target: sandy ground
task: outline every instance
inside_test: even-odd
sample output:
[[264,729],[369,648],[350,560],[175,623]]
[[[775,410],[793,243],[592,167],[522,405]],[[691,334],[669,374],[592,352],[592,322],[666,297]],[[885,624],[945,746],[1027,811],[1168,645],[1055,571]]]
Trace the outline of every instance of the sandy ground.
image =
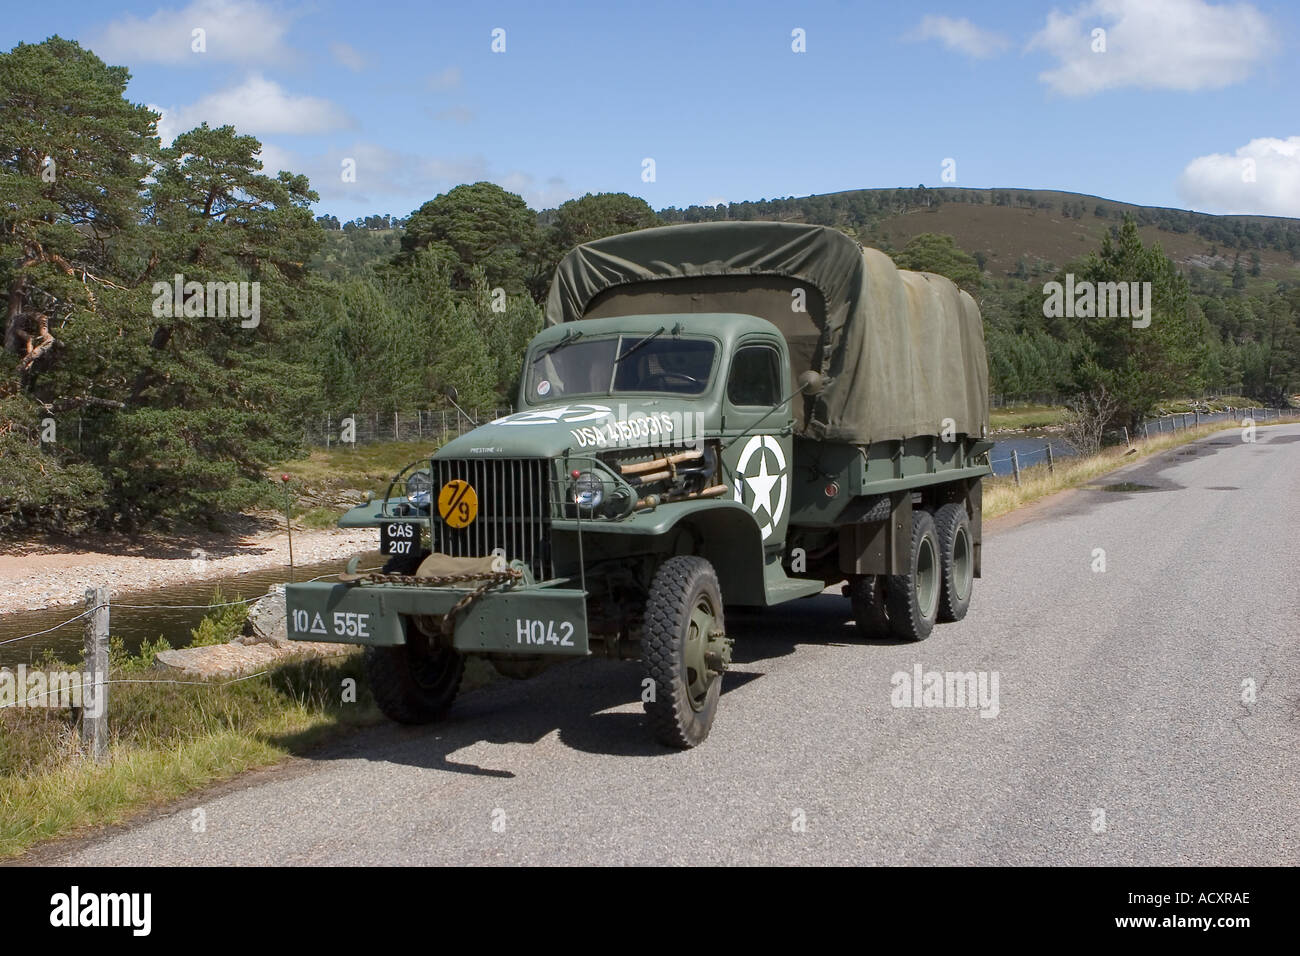
[[[83,603],[86,587],[106,586],[118,592],[224,577],[288,564],[288,539],[283,530],[263,530],[237,535],[217,535],[170,538],[80,541],[40,539],[0,544],[0,614]],[[379,547],[375,529],[331,529],[293,532],[294,565],[305,565],[346,558]]]

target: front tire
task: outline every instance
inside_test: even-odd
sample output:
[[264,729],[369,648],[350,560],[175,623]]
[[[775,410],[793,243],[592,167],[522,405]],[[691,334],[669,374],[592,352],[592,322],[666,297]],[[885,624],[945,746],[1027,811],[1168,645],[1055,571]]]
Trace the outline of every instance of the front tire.
[[[464,656],[452,648],[439,645],[435,639],[423,633],[412,620],[406,619],[406,643],[398,646],[366,647],[363,656],[363,666],[372,695],[380,709],[389,719],[405,724],[426,724],[441,719],[450,708],[458,692],[465,666]],[[383,573],[414,574],[426,554],[393,556],[384,564]]]
[[446,715],[458,692],[465,666],[464,656],[451,648],[438,646],[407,621],[407,643],[399,646],[367,647],[364,654],[364,668],[371,692],[381,711],[390,719],[403,724],[425,724],[437,721]]
[[886,602],[891,634],[899,640],[919,641],[929,636],[936,621],[941,589],[941,563],[934,520],[929,512],[918,508],[912,511],[912,532],[909,573],[889,576]]
[[717,576],[708,561],[696,556],[674,556],[663,563],[655,573],[646,605],[641,642],[643,667],[650,682],[651,699],[643,701],[655,739],[668,746],[686,750],[706,740],[715,716],[720,694],[722,676],[730,662],[730,642],[725,636],[723,606]]

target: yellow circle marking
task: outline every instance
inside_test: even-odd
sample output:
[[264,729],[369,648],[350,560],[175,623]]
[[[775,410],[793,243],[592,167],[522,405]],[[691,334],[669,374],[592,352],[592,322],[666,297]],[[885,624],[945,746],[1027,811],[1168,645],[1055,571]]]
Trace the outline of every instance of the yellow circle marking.
[[457,529],[463,529],[475,521],[478,511],[478,500],[476,492],[468,482],[460,479],[455,479],[446,483],[439,492],[438,501],[438,511],[448,526]]

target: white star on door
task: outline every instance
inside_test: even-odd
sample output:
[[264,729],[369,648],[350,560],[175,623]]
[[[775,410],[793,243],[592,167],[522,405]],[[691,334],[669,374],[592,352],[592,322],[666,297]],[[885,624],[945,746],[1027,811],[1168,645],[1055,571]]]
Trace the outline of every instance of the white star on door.
[[774,487],[782,477],[779,473],[770,475],[767,469],[767,455],[760,451],[757,456],[761,459],[759,473],[753,476],[741,476],[754,494],[752,510],[756,514],[762,507],[770,518],[780,512],[772,506],[771,498]]
[[[758,521],[764,520],[758,517],[761,510],[767,521],[760,525],[761,536],[765,541],[771,534],[783,515],[788,487],[785,456],[777,439],[771,436],[756,436],[749,438],[737,461],[734,495],[735,501],[744,503],[744,488],[748,487],[752,496],[751,511]],[[775,473],[768,470],[768,453],[773,457],[776,467]],[[756,456],[758,460],[756,473],[753,460]]]

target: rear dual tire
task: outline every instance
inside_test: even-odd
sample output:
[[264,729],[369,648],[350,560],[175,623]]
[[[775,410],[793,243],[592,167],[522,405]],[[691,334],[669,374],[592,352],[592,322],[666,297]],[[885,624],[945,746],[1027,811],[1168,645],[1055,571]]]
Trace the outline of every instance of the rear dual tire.
[[850,580],[845,592],[850,598],[857,628],[863,638],[872,639],[887,635],[901,641],[919,641],[929,636],[936,623],[960,621],[967,614],[973,591],[973,542],[968,514],[962,504],[949,502],[933,513],[920,509],[913,510],[908,573],[896,575],[861,575]]
[[973,591],[974,548],[969,519],[964,505],[956,503],[942,505],[935,513],[935,524],[941,558],[942,586],[938,611],[938,622],[954,622],[963,619],[969,608]]
[[929,636],[937,619],[941,588],[941,560],[934,519],[929,512],[921,509],[914,509],[912,513],[912,532],[908,573],[888,576],[885,604],[891,634],[897,639],[905,641],[919,641]]

